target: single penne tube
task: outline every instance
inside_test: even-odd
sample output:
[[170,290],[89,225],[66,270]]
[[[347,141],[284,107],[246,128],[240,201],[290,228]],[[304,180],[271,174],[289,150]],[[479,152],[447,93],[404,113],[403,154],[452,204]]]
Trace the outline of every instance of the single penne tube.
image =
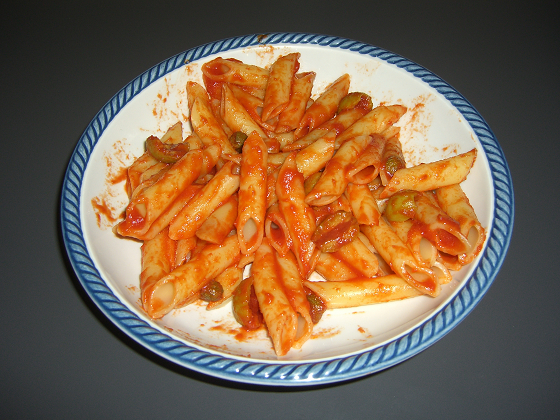
[[438,203],[444,212],[459,223],[461,232],[467,239],[470,245],[470,249],[467,253],[459,255],[460,262],[464,265],[469,263],[481,252],[486,236],[485,230],[479,221],[473,208],[464,192],[459,184],[455,184],[439,188],[435,192]]
[[386,140],[382,135],[374,134],[371,137],[371,141],[355,162],[351,163],[347,170],[346,177],[354,184],[367,184],[378,176],[384,147]]
[[196,98],[191,110],[190,119],[193,130],[201,140],[204,145],[208,146],[216,144],[221,147],[221,152],[227,154],[235,154],[237,153],[229,141],[229,139],[218,120],[214,115],[210,107],[199,98]]
[[324,170],[320,178],[311,191],[306,195],[305,202],[310,205],[317,206],[322,206],[331,203],[343,194],[345,189],[348,184],[348,180],[346,177],[346,171],[348,167],[359,155],[367,146],[371,138],[370,136],[359,136],[348,141],[340,148],[336,152],[332,158],[326,165]]
[[284,255],[275,254],[279,269],[280,277],[285,294],[292,307],[298,315],[298,326],[295,339],[292,345],[293,348],[300,349],[305,342],[310,338],[313,330],[313,323],[310,313],[310,306],[303,285],[303,279],[299,272],[297,262],[293,253],[289,252]]
[[420,230],[411,229],[414,225],[414,223],[410,218],[409,220],[395,222],[391,222],[391,226],[403,242],[406,243],[418,262],[427,266],[430,267],[434,264],[438,255],[438,251],[434,244],[427,239],[422,235]]
[[183,190],[180,194],[152,224],[146,233],[139,239],[148,240],[152,238],[169,225],[171,221],[180,211],[194,196],[201,188],[201,186],[192,184]]
[[[277,168],[272,169],[270,165],[270,159],[269,164],[267,171],[267,208],[269,208],[277,202],[276,187],[278,176],[281,166],[275,167]],[[274,154],[269,154],[269,157],[276,155]],[[282,164],[285,159],[284,157]]]
[[441,286],[449,283],[451,282],[453,278],[448,268],[441,262],[441,261],[435,260],[431,266],[432,271],[434,272]]
[[336,140],[336,148],[340,147],[344,142],[357,136],[381,133],[386,129],[397,122],[407,110],[407,108],[401,105],[394,105],[386,106],[382,105],[375,108],[359,119],[338,136]]
[[157,182],[140,192],[127,206],[125,218],[116,228],[118,234],[125,236],[137,238],[142,237],[149,229],[153,223],[181,193],[184,189],[192,183],[199,175],[202,162],[202,153],[199,149],[187,153],[172,166]]
[[219,57],[202,65],[201,69],[204,76],[214,81],[236,84],[237,85],[265,89],[268,81],[269,71],[258,66],[243,63],[237,60],[230,59],[230,60]]
[[[405,161],[400,140],[400,134],[398,131],[395,135],[386,138],[386,141],[384,147],[379,170],[379,174],[382,185],[387,185],[397,170],[407,167]],[[386,133],[389,130],[385,130]]]
[[223,84],[223,89],[221,103],[221,116],[222,118],[233,132],[242,132],[248,136],[255,131],[264,139],[268,137],[261,128],[253,119],[244,107],[237,99],[227,84]]
[[203,177],[209,173],[210,173],[212,169],[216,166],[221,155],[221,147],[216,144],[208,146],[202,149],[203,155],[203,162],[201,166],[201,172],[199,176]]
[[314,81],[316,76],[316,72],[308,72],[306,73],[296,74],[293,80],[291,94],[288,105],[279,115],[275,131],[277,133],[286,133],[296,129],[305,112],[307,104],[311,96]]
[[246,255],[254,253],[259,246],[264,235],[264,228],[267,205],[267,164],[268,154],[266,145],[260,135],[255,131],[244,141],[242,152],[242,160],[240,170],[238,202],[237,234],[241,249],[242,254]]
[[170,223],[169,228],[169,233],[171,238],[176,240],[183,239],[194,236],[197,230],[211,214],[214,211],[226,200],[238,190],[239,186],[239,175],[236,173],[240,169],[234,162],[227,162],[216,174],[189,202],[177,215]]
[[275,129],[274,125],[262,121],[261,116],[263,104],[263,99],[262,99],[251,94],[240,87],[229,84],[228,87],[236,98],[246,111],[253,120],[255,122],[261,127],[266,130],[271,131]]
[[280,152],[278,153],[269,153],[268,156],[268,162],[269,168],[272,167],[279,167],[282,165],[286,158],[289,154],[288,152]]
[[[131,201],[135,199],[140,193],[150,186],[154,184],[161,178],[165,175],[172,165],[167,164],[162,167],[160,167],[161,169],[151,176],[144,178],[144,176],[141,177],[141,181],[139,185],[133,190],[130,196]],[[151,168],[142,174],[143,175],[147,173],[147,172],[151,172]],[[152,168],[159,165],[155,164]]]
[[234,228],[237,217],[238,205],[237,195],[232,195],[223,202],[217,209],[212,212],[204,222],[196,231],[196,237],[200,239],[211,243],[218,244],[222,242]]
[[406,245],[381,217],[377,226],[361,225],[361,230],[380,255],[389,265],[394,273],[398,275],[421,292],[434,297],[438,295],[440,291],[440,286],[436,276],[432,270],[418,263],[413,255]]
[[282,356],[288,353],[296,339],[298,323],[298,315],[291,305],[285,293],[279,273],[278,263],[275,257],[275,251],[268,243],[265,237],[255,254],[255,259],[251,268],[251,273],[253,277],[253,284],[256,296],[270,337],[275,351],[278,356]]
[[341,99],[348,94],[350,83],[350,75],[344,74],[332,83],[309,108],[307,108],[295,132],[296,139],[300,138],[330,119],[335,115]]
[[359,273],[361,277],[373,277],[378,273],[379,265],[378,261],[374,254],[366,247],[360,239],[356,237],[350,242],[344,245],[332,253],[334,257],[350,266]]
[[377,225],[379,222],[380,213],[377,204],[377,202],[367,185],[363,185],[350,183],[346,186],[345,195],[349,202],[353,213],[360,225]]
[[204,102],[208,106],[210,106],[210,98],[205,88],[198,83],[192,81],[188,81],[186,85],[186,89],[188,104],[188,109],[191,110],[193,106],[195,101],[197,98]]
[[337,258],[333,253],[325,252],[320,252],[316,262],[315,271],[327,281],[346,281],[352,279],[361,277],[363,275],[350,264]]
[[169,238],[167,229],[160,232],[152,239],[143,242],[141,249],[141,263],[140,286],[141,299],[143,307],[146,308],[147,297],[151,291],[152,287],[163,277],[169,273],[173,269],[175,258],[176,242]]
[[151,318],[156,319],[161,318],[172,310],[191,302],[195,298],[202,287],[232,264],[239,260],[240,256],[239,244],[235,236],[230,236],[221,244],[208,244],[197,254],[186,263],[176,268],[158,281],[147,295],[145,310]]
[[421,164],[413,167],[397,170],[383,191],[380,195],[381,199],[387,198],[399,191],[403,190],[430,191],[446,186],[460,183],[465,180],[476,159],[477,153],[476,149],[473,149],[468,152],[435,162]]
[[265,235],[268,239],[271,246],[273,246],[280,255],[285,255],[290,249],[292,245],[292,242],[287,224],[279,208],[278,203],[275,203],[268,208],[265,220]]
[[279,57],[270,67],[268,80],[265,92],[264,102],[262,112],[262,120],[267,121],[278,116],[287,106],[290,100],[291,89],[294,76],[299,68],[299,61],[300,53],[292,53],[287,55]]
[[323,301],[327,309],[351,308],[355,307],[401,300],[414,297],[421,296],[422,293],[410,285],[398,275],[393,274],[385,276],[373,278],[360,278],[344,281],[318,282],[304,281],[304,286],[308,288]]
[[215,280],[221,285],[223,290],[222,297],[218,300],[213,302],[209,302],[206,308],[208,310],[218,309],[231,300],[232,295],[237,287],[243,279],[243,269],[235,264],[225,269],[220,275],[216,276]]
[[190,260],[192,251],[194,250],[197,244],[197,240],[196,237],[192,237],[174,242],[178,243],[177,244],[175,256],[174,268],[179,266]]
[[438,206],[433,203],[425,194],[432,194],[430,193],[418,193],[415,198],[416,208],[413,225],[410,229],[408,236],[421,235],[430,241],[440,251],[450,255],[457,255],[464,254],[470,251],[471,246],[467,239],[461,232],[459,223],[450,217]]
[[335,137],[335,133],[331,132],[327,132],[324,136],[320,138],[305,148],[297,152],[296,157],[296,162],[298,169],[306,179],[313,174],[318,172],[324,168],[333,156],[335,150],[334,145]]
[[295,153],[291,153],[286,159],[279,172],[276,187],[276,193],[279,207],[283,217],[287,224],[292,244],[292,249],[298,261],[300,272],[305,279],[312,273],[318,251],[311,240],[316,228],[314,215],[312,210],[305,202],[305,194],[303,174],[298,171],[295,159]]

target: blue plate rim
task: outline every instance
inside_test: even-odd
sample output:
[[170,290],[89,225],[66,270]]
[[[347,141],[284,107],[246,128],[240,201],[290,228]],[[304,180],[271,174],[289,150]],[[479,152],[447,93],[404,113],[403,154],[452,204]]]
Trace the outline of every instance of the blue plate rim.
[[[166,359],[197,372],[232,381],[252,384],[280,386],[307,386],[345,381],[374,373],[395,365],[419,353],[447,334],[473,310],[492,284],[504,260],[512,236],[514,216],[514,198],[511,174],[501,147],[485,120],[463,96],[442,79],[425,68],[395,53],[356,40],[323,34],[278,32],[231,37],[192,48],[167,59],[139,75],[115,94],[90,122],[75,147],[65,174],[61,195],[61,226],[64,243],[71,264],[80,282],[90,297],[105,315],[126,334],[145,347]],[[374,349],[346,357],[334,358],[326,361],[297,363],[251,362],[203,351],[179,341],[156,329],[128,309],[113,293],[101,277],[88,251],[81,227],[80,208],[80,192],[85,171],[90,157],[104,130],[125,105],[153,82],[188,63],[216,53],[262,44],[307,44],[347,50],[377,58],[403,69],[432,87],[449,101],[464,117],[478,137],[490,166],[494,190],[494,209],[493,226],[488,233],[487,244],[477,267],[459,292],[444,306],[423,323],[414,328],[410,332]]]

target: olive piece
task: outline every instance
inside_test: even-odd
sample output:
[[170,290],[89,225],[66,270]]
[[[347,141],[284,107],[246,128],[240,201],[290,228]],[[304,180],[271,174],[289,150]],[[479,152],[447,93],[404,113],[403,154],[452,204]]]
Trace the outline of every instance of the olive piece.
[[362,92],[353,92],[346,95],[339,103],[337,113],[340,113],[347,110],[355,108],[360,108],[368,112],[372,109],[372,97]]
[[233,313],[236,320],[244,327],[251,330],[259,328],[263,323],[262,315],[259,309],[258,302],[252,283],[253,281],[252,277],[248,277],[240,283],[234,292],[232,300]]
[[243,152],[242,151],[243,145],[248,136],[242,132],[241,131],[237,131],[231,135],[229,139],[230,143],[235,150],[239,153]]
[[357,220],[351,212],[347,212],[340,210],[326,217],[317,227],[314,233],[312,240],[322,252],[334,252],[341,248],[345,244],[352,242],[359,232],[359,226]]
[[309,303],[310,307],[310,316],[313,324],[317,324],[320,320],[322,316],[326,309],[326,306],[320,297],[313,293],[309,288],[305,288],[306,298]]
[[390,197],[385,208],[384,213],[387,220],[391,222],[402,222],[415,217],[417,206],[415,200],[415,198],[418,193],[415,191],[401,191]]
[[391,155],[386,161],[385,166],[385,170],[391,177],[395,174],[397,170],[405,168],[405,163],[398,156],[394,155]]
[[165,144],[159,139],[155,136],[150,136],[146,141],[146,148],[149,154],[154,158],[159,161],[163,163],[175,163],[189,151],[189,145],[184,143],[174,144]]
[[215,302],[221,300],[223,296],[223,286],[217,280],[212,280],[202,288],[200,292],[200,299],[207,302]]

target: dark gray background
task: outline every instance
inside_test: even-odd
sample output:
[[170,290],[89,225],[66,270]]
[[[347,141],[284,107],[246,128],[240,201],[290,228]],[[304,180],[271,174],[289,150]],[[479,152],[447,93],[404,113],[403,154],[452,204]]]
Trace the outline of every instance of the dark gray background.
[[[0,345],[0,418],[216,418],[221,415],[233,418],[271,419],[440,418],[556,418],[560,415],[559,386],[558,244],[558,131],[559,99],[558,17],[546,3],[451,1],[259,2],[242,0],[226,3],[209,2],[56,1],[40,3],[20,2],[2,10],[2,160],[2,269]],[[80,135],[99,109],[126,83],[160,61],[194,46],[232,36],[277,31],[313,32],[351,38],[393,51],[432,70],[463,94],[485,118],[501,144],[512,173],[516,202],[515,227],[507,258],[489,293],[463,322],[436,344],[400,365],[362,379],[320,388],[274,389],[230,383],[193,373],[147,352],[109,323],[85,294],[67,262],[60,234],[59,211],[60,190],[66,166]]]

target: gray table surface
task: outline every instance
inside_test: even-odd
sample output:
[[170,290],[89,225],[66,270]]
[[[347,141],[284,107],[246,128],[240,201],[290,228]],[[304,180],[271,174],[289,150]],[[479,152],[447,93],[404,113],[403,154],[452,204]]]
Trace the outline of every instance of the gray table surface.
[[[560,415],[559,390],[560,379],[558,298],[560,283],[553,271],[558,252],[558,167],[559,64],[557,19],[545,2],[410,2],[251,2],[243,0],[227,3],[199,2],[92,1],[70,2],[55,0],[41,4],[20,2],[5,9],[2,19],[2,121],[4,150],[1,169],[6,189],[0,206],[3,220],[0,370],[0,418],[217,418],[221,416],[261,419],[452,418],[556,418]],[[269,388],[231,383],[199,374],[175,365],[147,351],[110,323],[86,295],[68,263],[61,239],[59,216],[60,191],[67,162],[83,130],[101,107],[129,81],[158,62],[197,45],[232,36],[279,31],[321,33],[354,39],[393,51],[433,71],[464,95],[485,118],[502,146],[512,174],[516,201],[515,226],[508,255],[493,285],[474,311],[443,339],[406,362],[365,378],[328,386],[309,388]]]

